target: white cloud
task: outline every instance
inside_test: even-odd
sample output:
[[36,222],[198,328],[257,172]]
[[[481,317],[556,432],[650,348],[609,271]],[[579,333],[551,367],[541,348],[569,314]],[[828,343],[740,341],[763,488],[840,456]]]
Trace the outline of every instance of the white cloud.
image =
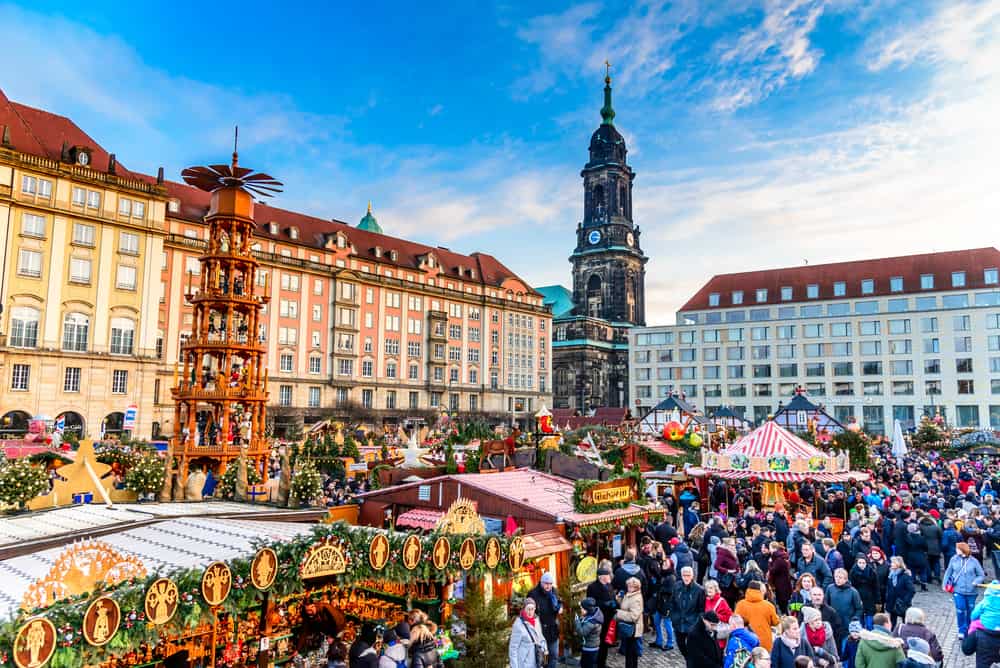
[[718,45],[718,66],[721,74],[713,78],[716,91],[711,107],[718,111],[732,111],[764,99],[794,79],[800,79],[812,73],[818,65],[822,54],[810,41],[810,36],[826,6],[826,0],[765,0],[761,24],[745,30],[732,43],[724,40]]

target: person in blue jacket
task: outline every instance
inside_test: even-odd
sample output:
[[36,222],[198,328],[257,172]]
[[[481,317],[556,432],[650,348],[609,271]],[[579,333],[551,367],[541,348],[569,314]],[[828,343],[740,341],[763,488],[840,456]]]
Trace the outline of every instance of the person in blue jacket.
[[944,576],[944,582],[942,586],[945,591],[952,593],[956,612],[956,619],[959,637],[964,638],[967,633],[978,594],[977,588],[985,578],[985,574],[978,560],[971,556],[970,546],[964,542],[959,542],[956,547],[957,553],[951,560]]
[[745,622],[740,615],[732,614],[729,621],[730,634],[726,643],[723,668],[732,668],[736,663],[737,656],[750,655],[754,649],[760,645],[757,635],[745,627]]

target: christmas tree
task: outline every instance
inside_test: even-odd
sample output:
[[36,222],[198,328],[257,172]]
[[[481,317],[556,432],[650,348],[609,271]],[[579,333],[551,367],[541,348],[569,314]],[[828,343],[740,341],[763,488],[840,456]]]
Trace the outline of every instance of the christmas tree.
[[310,505],[316,502],[322,492],[321,476],[312,462],[306,461],[299,464],[292,478],[290,496],[292,504],[303,504]]
[[0,502],[22,508],[30,500],[42,494],[47,493],[49,489],[47,475],[43,468],[33,466],[25,457],[6,462],[0,470]]
[[149,453],[138,458],[125,475],[125,485],[127,489],[141,495],[158,491],[162,488],[166,473],[165,463],[157,454]]
[[[221,477],[218,486],[218,492],[221,497],[225,499],[231,499],[235,498],[237,477],[239,473],[239,460],[230,463]],[[247,465],[247,485],[255,485],[262,482],[261,477],[255,466]]]

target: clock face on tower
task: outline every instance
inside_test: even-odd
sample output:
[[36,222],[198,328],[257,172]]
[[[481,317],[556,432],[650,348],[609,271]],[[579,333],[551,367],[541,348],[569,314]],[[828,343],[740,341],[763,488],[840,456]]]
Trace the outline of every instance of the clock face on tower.
[[591,245],[595,245],[599,243],[602,237],[600,230],[592,230],[588,235],[587,239]]
[[630,246],[634,246],[635,240],[634,236],[630,231],[627,235],[626,240],[628,245]]

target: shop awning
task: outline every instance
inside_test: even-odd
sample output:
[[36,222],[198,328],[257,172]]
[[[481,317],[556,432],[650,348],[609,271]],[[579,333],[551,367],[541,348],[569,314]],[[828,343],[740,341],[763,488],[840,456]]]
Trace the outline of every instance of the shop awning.
[[572,550],[572,545],[557,529],[553,529],[526,535],[523,538],[525,550],[525,558],[531,559]]
[[811,479],[820,482],[830,482],[863,481],[868,479],[868,474],[861,472],[843,472],[839,473],[827,472],[763,472],[703,469],[705,474],[725,479],[748,479],[752,477],[768,482],[799,482]]
[[414,528],[422,530],[432,530],[436,528],[438,523],[445,513],[443,511],[431,510],[419,508],[415,508],[404,512],[397,517],[395,524],[396,527],[401,527]]

